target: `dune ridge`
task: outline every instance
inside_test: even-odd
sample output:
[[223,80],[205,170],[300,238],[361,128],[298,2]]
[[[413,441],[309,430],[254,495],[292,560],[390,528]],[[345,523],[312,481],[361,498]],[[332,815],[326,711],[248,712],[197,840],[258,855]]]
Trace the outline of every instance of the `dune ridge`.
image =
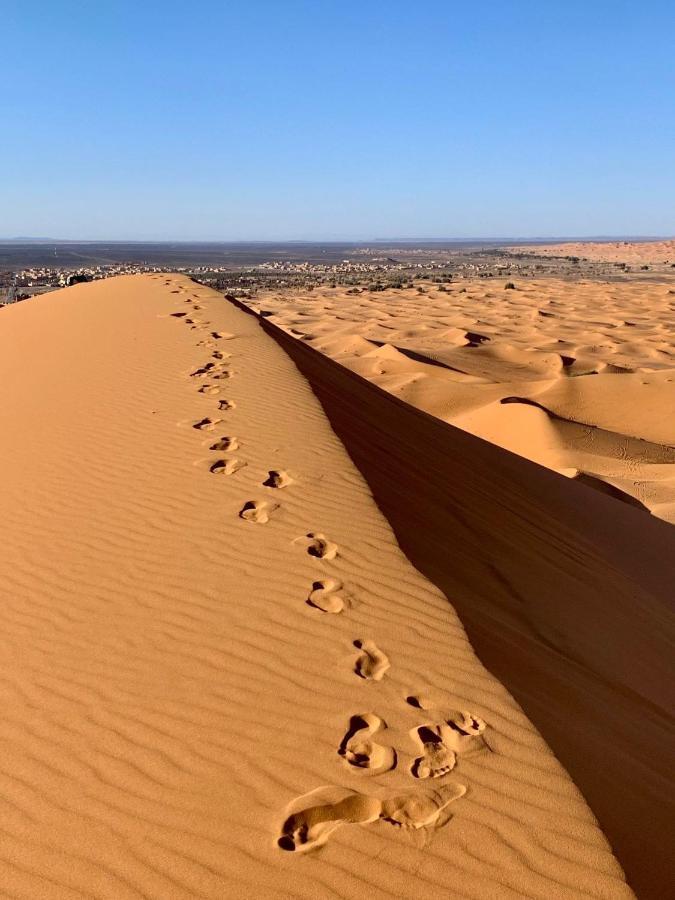
[[1,311],[0,332],[5,452],[0,501],[4,516],[0,742],[2,753],[0,892],[18,898],[226,898],[418,897],[420,893],[462,897],[633,897],[603,834],[577,788],[508,692],[478,661],[447,598],[411,566],[308,386],[287,356],[254,320],[183,276],[124,277],[66,289]]
[[671,527],[577,481],[570,481],[416,409],[294,337],[265,317],[261,326],[284,347],[316,392],[335,430],[369,484],[406,554],[419,570],[451,597],[479,657],[516,697],[581,788],[607,834],[639,897],[659,899],[675,882],[671,837],[675,800],[671,771],[675,745],[673,722],[675,537]]

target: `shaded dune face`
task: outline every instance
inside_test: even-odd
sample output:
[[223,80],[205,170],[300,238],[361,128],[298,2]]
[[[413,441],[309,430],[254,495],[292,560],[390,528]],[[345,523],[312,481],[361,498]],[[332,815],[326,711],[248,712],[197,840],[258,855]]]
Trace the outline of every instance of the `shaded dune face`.
[[[477,659],[449,599],[411,564],[297,366],[255,320],[182,275],[118,278],[70,288],[0,311],[0,377],[3,459],[0,500],[5,527],[0,545],[0,745],[2,752],[0,895],[41,898],[283,898],[509,896],[627,898],[633,896],[605,837],[574,783],[508,691]],[[472,542],[435,520],[434,502],[405,480],[418,472],[430,485],[424,441],[402,471],[397,448],[408,441],[405,422],[393,422],[385,441],[373,434],[366,455],[404,491],[397,501],[429,548],[441,541],[457,572],[471,556]],[[376,421],[356,393],[350,414],[364,440]],[[486,509],[475,484],[471,486],[473,508]],[[649,731],[642,711],[637,739]],[[497,628],[499,640],[509,642],[509,628]]]
[[608,484],[605,492],[675,524],[675,277],[664,275],[660,282],[588,282],[525,280],[509,291],[500,280],[466,279],[439,289],[425,282],[424,294],[406,289],[351,295],[342,288],[266,293],[254,305],[264,305],[269,321],[415,407],[566,476],[580,478],[590,485]]
[[[669,827],[675,810],[670,774],[674,749],[672,707],[675,559],[675,531],[669,525],[579,481],[564,478],[416,410],[289,335],[267,319],[262,326],[287,350],[321,401],[331,424],[363,474],[410,560],[452,600],[482,661],[508,686],[576,780],[599,819],[640,897],[659,899],[674,876]],[[456,772],[457,742],[484,740],[484,723],[468,712],[454,730],[451,717],[428,718],[410,732],[418,748],[410,772],[423,781]],[[429,706],[412,695],[407,702],[418,710]],[[373,449],[386,447],[386,465]]]

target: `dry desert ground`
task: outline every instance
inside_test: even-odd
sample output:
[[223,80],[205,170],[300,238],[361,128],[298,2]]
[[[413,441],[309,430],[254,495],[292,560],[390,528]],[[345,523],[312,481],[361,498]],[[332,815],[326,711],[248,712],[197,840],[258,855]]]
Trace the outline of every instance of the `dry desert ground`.
[[262,294],[253,305],[280,327],[413,406],[531,460],[644,509],[671,523],[675,520],[675,282],[609,282],[536,279],[514,282],[473,278],[442,286],[420,283],[419,288],[356,293],[340,288]]
[[507,248],[507,252],[549,257],[576,256],[588,260],[626,264],[632,266],[656,264],[661,266],[675,264],[675,240],[653,240],[651,241],[606,241],[600,242],[576,241],[547,245],[542,244]]
[[[0,364],[3,399],[1,678],[0,895],[15,898],[305,898],[623,898],[634,895],[595,815],[605,817],[624,866],[652,897],[663,883],[664,743],[660,741],[666,642],[671,624],[663,602],[671,526],[420,413],[388,406],[390,395],[314,352],[317,384],[313,386],[262,322],[183,275],[121,277],[75,286],[0,311]],[[531,286],[503,297],[461,296],[485,309],[464,319],[448,297],[401,297],[387,314],[384,302],[346,304],[329,294],[297,299],[275,315],[282,325],[405,400],[475,431],[512,435],[511,415],[535,435],[535,453],[558,454],[551,467],[591,473],[666,515],[675,501],[668,489],[672,421],[649,410],[673,397],[665,364],[672,339],[659,324],[673,300],[654,289],[625,314],[614,297],[596,292],[597,319],[580,330],[573,314],[558,317],[555,285],[544,298]],[[581,608],[579,620],[543,607],[536,627],[552,678],[562,671],[571,694],[548,692],[542,704],[565,722],[571,747],[553,748],[510,691],[476,656],[453,605],[472,585],[488,604],[480,626],[503,647],[532,647],[527,608],[559,587]],[[349,414],[357,442],[373,428],[389,428],[380,443],[361,447],[382,479],[392,476],[388,497],[422,543],[457,571],[474,566],[455,598],[411,563],[364,477],[319,401],[322,392],[358,404]],[[433,523],[448,511],[442,466],[430,464],[433,442],[425,439],[397,457],[402,418],[409,414],[424,428],[442,428],[458,455],[453,494],[476,539]],[[513,622],[499,620],[510,601],[489,606],[504,583],[497,530],[513,538],[523,601]],[[562,762],[606,757],[614,791],[595,773],[603,794],[594,813]],[[630,687],[605,648],[629,629],[637,665],[628,664]],[[645,448],[634,477],[645,489],[625,490],[635,446]],[[515,312],[528,327],[525,347],[506,331]],[[409,492],[408,476],[435,491],[427,505]],[[645,521],[646,551],[634,549],[635,523]],[[593,543],[600,518],[608,518],[607,543]],[[587,720],[573,710],[582,693],[591,698]],[[541,685],[536,652],[526,681]],[[578,628],[585,614],[607,627]],[[469,330],[478,335],[469,350],[460,338]],[[505,387],[519,402],[499,404]],[[481,474],[475,486],[461,465]],[[619,414],[628,396],[635,414]],[[591,498],[579,519],[578,497]],[[592,387],[614,379],[618,390]]]

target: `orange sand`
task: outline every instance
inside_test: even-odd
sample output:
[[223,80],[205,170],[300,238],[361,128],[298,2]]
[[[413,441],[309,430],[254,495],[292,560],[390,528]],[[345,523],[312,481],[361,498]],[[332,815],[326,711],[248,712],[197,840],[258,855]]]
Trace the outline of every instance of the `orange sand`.
[[264,294],[251,305],[270,314],[270,321],[412,405],[549,468],[649,510],[658,517],[675,523],[675,296],[668,284],[565,282],[554,279],[523,281],[508,291],[503,280],[474,279],[449,285],[446,293],[427,283],[420,293],[414,289],[348,294],[341,288]]
[[548,245],[534,245],[504,248],[505,252],[554,257],[575,256],[593,261],[623,263],[631,265],[654,264],[658,265],[675,264],[675,240],[659,240],[634,242],[623,241],[603,242],[579,241]]
[[138,276],[78,286],[0,311],[4,462],[0,500],[4,522],[1,680],[2,809],[1,890],[6,897],[37,898],[413,898],[426,895],[459,897],[620,898],[633,895],[580,793],[510,695],[478,662],[447,599],[411,566],[305,382],[280,348],[247,316],[183,277]]

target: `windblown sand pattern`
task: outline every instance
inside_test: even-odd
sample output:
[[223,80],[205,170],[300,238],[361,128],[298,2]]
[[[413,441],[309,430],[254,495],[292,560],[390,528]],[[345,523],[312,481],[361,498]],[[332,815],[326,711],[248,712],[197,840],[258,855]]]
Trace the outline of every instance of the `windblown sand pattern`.
[[78,286],[1,311],[0,368],[4,416],[1,669],[2,823],[0,894],[25,898],[375,898],[458,897],[617,898],[633,896],[612,853],[576,787],[507,692],[478,662],[447,599],[410,565],[307,385],[281,349],[246,315],[182,276],[135,276]]
[[252,306],[269,314],[270,321],[412,405],[516,453],[675,523],[675,278],[669,283],[580,283],[551,280],[525,281],[508,290],[506,281],[474,279],[441,287],[422,282],[418,289],[352,293],[339,288],[262,295]]

